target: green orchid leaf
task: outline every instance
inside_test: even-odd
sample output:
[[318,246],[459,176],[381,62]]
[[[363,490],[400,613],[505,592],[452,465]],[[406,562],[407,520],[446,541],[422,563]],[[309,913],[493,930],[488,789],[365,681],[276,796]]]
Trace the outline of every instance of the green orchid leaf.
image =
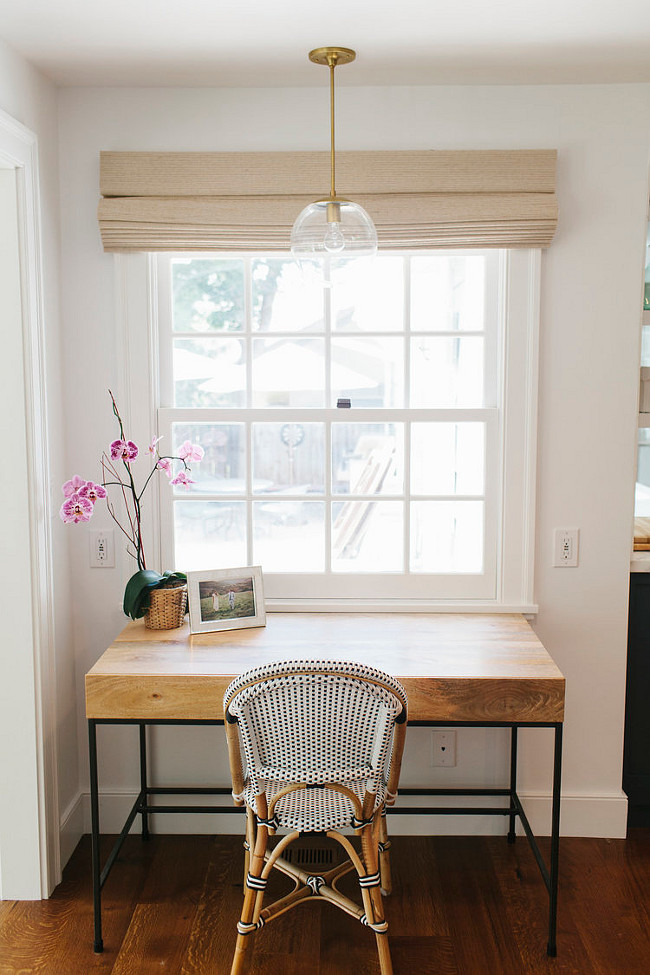
[[161,574],[153,570],[143,569],[135,573],[129,580],[125,589],[123,604],[123,609],[125,614],[135,620],[144,616],[149,604],[149,595],[152,590],[157,588],[162,584],[177,581],[184,584],[187,579],[186,574],[182,572],[173,572],[167,571]]
[[177,580],[184,583],[187,581],[187,577],[185,573],[180,571],[165,571],[163,574],[164,581],[175,581]]
[[123,611],[134,620],[143,616],[147,608],[149,591],[159,585],[164,578],[161,574],[152,570],[143,569],[137,572],[130,578],[125,589],[123,604]]

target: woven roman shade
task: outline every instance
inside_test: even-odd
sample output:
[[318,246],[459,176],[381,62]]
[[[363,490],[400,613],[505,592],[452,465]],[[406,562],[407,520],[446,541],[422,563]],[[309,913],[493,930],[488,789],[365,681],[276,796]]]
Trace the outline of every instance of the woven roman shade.
[[[327,194],[330,154],[322,152],[209,153],[197,152],[109,152],[101,152],[99,222],[105,251],[288,250],[291,227],[298,214],[309,203]],[[366,208],[377,228],[381,249],[451,247],[548,247],[558,225],[555,190],[556,150],[478,151],[373,151],[337,153],[337,181],[343,195]]]

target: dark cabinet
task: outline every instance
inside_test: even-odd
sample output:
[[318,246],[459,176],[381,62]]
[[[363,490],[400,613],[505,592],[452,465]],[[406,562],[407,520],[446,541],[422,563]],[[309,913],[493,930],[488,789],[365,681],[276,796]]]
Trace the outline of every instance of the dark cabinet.
[[624,752],[623,771],[623,788],[629,799],[628,822],[629,826],[650,826],[650,573],[632,573],[630,577],[630,588]]

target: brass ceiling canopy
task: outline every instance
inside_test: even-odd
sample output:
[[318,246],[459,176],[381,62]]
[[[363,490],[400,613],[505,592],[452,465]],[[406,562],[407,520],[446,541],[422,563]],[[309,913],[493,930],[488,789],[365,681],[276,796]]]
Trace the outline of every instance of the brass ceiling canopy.
[[337,47],[321,47],[313,50],[309,53],[309,60],[318,64],[330,66],[337,66],[350,63],[356,59],[356,52],[352,49]]

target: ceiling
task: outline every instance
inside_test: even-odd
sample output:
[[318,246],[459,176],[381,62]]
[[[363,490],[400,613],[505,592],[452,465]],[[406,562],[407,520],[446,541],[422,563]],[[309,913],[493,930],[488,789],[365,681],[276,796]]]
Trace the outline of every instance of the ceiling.
[[337,72],[337,84],[364,85],[601,83],[650,81],[650,0],[459,0],[329,0],[325,3],[314,0],[117,0],[5,0],[0,5],[0,37],[60,86],[312,86],[326,84],[324,70],[308,62],[307,51],[316,46],[341,45],[357,49],[357,62]]

